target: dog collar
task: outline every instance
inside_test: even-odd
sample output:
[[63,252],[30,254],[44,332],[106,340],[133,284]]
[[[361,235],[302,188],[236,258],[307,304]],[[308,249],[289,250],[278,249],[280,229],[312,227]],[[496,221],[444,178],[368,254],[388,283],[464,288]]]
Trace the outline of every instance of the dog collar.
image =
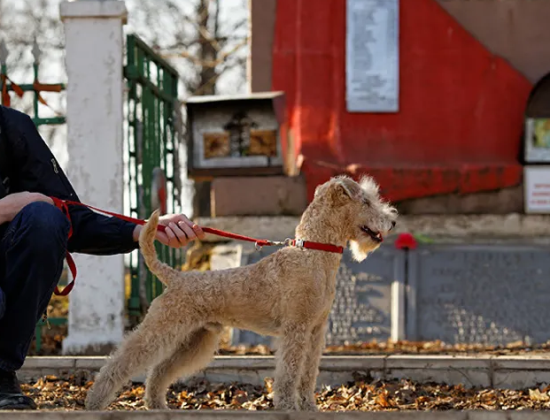
[[291,239],[289,242],[291,246],[304,249],[310,249],[342,254],[344,250],[344,247],[331,244],[320,243],[316,242],[306,241],[299,239]]
[[264,246],[289,246],[298,248],[303,249],[309,249],[342,254],[344,250],[344,247],[331,244],[322,243],[310,241],[305,241],[301,239],[293,239],[287,238],[284,242],[270,241],[265,241],[268,243],[261,243],[259,240],[255,245],[257,250],[259,250]]

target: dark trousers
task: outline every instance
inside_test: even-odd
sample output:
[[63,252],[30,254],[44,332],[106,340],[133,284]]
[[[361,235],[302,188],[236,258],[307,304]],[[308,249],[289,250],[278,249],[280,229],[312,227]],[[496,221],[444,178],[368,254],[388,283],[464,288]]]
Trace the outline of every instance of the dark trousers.
[[4,230],[0,243],[0,370],[18,370],[25,360],[37,323],[46,309],[53,292],[62,272],[67,245],[67,237],[70,226],[68,220],[58,208],[46,203],[39,202],[26,205]]

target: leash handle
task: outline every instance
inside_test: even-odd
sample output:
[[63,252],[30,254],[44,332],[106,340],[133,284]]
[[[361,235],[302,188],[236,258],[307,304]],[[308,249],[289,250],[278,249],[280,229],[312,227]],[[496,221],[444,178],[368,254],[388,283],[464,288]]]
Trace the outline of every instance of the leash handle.
[[[61,292],[57,286],[55,288],[54,293],[59,296],[67,296],[71,291],[74,287],[77,275],[77,270],[76,265],[72,256],[67,250],[66,253],[66,257],[67,263],[71,272],[72,280]],[[55,206],[61,210],[65,215],[68,219],[70,225],[70,229],[68,235],[68,239],[72,238],[73,233],[73,229],[70,214],[68,208],[67,203],[59,199],[54,197],[50,197],[53,201]]]

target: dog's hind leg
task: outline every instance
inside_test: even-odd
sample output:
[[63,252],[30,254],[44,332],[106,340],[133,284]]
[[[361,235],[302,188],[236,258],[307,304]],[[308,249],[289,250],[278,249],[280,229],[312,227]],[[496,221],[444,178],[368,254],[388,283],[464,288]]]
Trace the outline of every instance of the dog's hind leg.
[[219,337],[222,331],[222,327],[220,324],[218,328],[211,327],[205,328],[201,328],[193,333],[167,358],[152,368],[147,377],[145,399],[147,408],[152,409],[166,409],[166,392],[168,387],[176,380],[181,377],[190,375],[204,368],[212,359],[218,347],[219,341]]
[[310,334],[306,324],[293,324],[295,323],[284,326],[283,333],[280,338],[279,347],[277,353],[277,359],[274,386],[274,405],[277,410],[289,411],[298,410],[297,390],[305,359],[307,348],[307,344]]
[[116,393],[131,376],[142,372],[157,361],[163,359],[165,355],[173,353],[183,337],[187,336],[193,330],[197,328],[198,324],[182,325],[175,325],[160,321],[149,314],[135,331],[128,336],[100,372],[94,384],[88,393],[85,407],[89,410],[100,410],[106,408],[115,397]]
[[317,411],[317,407],[315,397],[315,392],[318,374],[319,372],[319,364],[325,342],[326,327],[327,325],[325,320],[313,329],[307,351],[304,367],[298,388],[298,396],[300,409],[304,411]]

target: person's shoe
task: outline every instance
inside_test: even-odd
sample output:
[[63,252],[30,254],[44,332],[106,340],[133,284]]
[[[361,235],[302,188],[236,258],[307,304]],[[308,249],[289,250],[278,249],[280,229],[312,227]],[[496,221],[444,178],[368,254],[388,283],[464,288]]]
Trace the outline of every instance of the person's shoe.
[[16,376],[15,372],[9,372],[0,370],[0,410],[33,410],[37,408],[36,403],[29,397],[23,394]]

